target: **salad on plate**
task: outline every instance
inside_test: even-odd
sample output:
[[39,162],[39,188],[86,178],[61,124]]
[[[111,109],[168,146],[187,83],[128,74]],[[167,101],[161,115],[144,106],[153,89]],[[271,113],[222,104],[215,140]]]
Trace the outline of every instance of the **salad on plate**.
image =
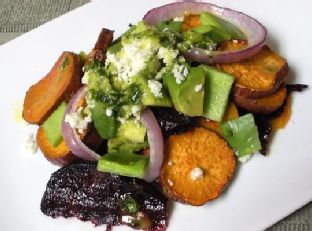
[[245,14],[208,3],[180,2],[165,5],[151,10],[135,25],[130,24],[128,30],[115,40],[112,29],[102,28],[93,50],[87,54],[64,51],[48,74],[29,88],[24,99],[23,118],[29,123],[39,125],[36,137],[37,144],[48,161],[62,167],[51,175],[41,202],[41,212],[52,217],[76,217],[83,221],[90,221],[96,225],[107,224],[107,230],[122,223],[137,229],[150,230],[166,230],[169,223],[169,200],[196,206],[201,206],[219,197],[231,182],[239,162],[244,163],[256,153],[267,154],[271,133],[285,127],[291,115],[290,91],[301,91],[308,86],[299,84],[286,84],[288,69],[287,61],[265,44],[267,30],[260,22]]

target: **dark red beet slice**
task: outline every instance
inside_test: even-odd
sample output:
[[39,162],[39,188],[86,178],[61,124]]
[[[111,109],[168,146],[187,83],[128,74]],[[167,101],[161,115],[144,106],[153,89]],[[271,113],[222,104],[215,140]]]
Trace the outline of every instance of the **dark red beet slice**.
[[177,111],[173,108],[157,107],[153,107],[149,108],[151,109],[153,113],[161,128],[162,132],[165,137],[167,137],[171,135],[180,133],[184,132],[188,130],[195,125],[195,121],[194,117],[191,117]]
[[41,210],[44,214],[54,218],[59,217],[76,217],[83,221],[90,221],[96,225],[107,224],[108,228],[122,224],[126,224],[132,227],[142,229],[153,231],[161,231],[166,230],[168,220],[167,199],[152,185],[140,180],[97,171],[95,162],[86,162],[74,163],[64,167],[53,173],[48,183],[41,202]]

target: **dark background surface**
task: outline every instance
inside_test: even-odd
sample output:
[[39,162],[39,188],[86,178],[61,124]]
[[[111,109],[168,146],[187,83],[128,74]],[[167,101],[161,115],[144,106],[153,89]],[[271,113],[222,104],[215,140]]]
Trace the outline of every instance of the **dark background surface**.
[[[7,42],[24,33],[67,12],[72,10],[89,2],[89,0],[0,0],[0,45]],[[310,203],[268,229],[270,231],[308,231],[312,230],[312,203]]]

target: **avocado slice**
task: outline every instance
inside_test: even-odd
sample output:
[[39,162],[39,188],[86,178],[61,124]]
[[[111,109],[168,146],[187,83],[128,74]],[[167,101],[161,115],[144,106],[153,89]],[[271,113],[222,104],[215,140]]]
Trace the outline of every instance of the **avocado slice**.
[[261,150],[261,144],[259,138],[258,130],[254,120],[254,116],[250,113],[236,119],[225,122],[220,125],[223,137],[235,151],[235,154],[239,157],[241,157],[252,154],[254,152]]
[[169,92],[173,102],[175,109],[180,112],[190,116],[202,116],[203,112],[204,92],[205,79],[205,75],[203,69],[199,67],[190,68],[189,74],[186,78],[182,83],[178,84],[172,72],[165,74],[163,81]]
[[168,94],[164,88],[164,86],[161,91],[162,93],[162,97],[160,98],[155,97],[155,96],[151,91],[148,85],[147,79],[140,75],[137,76],[135,76],[133,82],[140,85],[143,93],[142,103],[146,106],[155,106],[166,107],[170,107],[173,105],[172,104],[168,95]]
[[123,152],[125,153],[119,152],[117,153],[109,153],[100,158],[98,162],[97,169],[99,171],[112,173],[124,176],[140,178],[143,178],[147,167],[149,162],[149,158],[145,156],[131,153]]
[[214,37],[218,40],[222,40],[237,39],[245,39],[245,36],[243,32],[237,27],[231,23],[225,20],[215,16],[206,12],[204,12],[200,14],[200,18],[201,24],[207,26],[211,26],[213,29],[209,32],[209,36]]
[[137,143],[132,141],[122,139],[117,137],[118,138],[113,138],[108,140],[107,144],[108,150],[108,152],[136,152],[146,148],[150,146],[149,145],[147,141]]
[[118,151],[134,152],[142,149],[148,147],[148,142],[145,141],[146,133],[147,132],[145,127],[140,123],[135,123],[137,122],[133,119],[129,119],[119,126],[116,136],[116,137],[108,140],[108,150],[109,152]]
[[140,142],[144,142],[146,134],[146,128],[140,123],[135,123],[137,122],[133,119],[129,119],[119,126],[117,134],[117,137],[126,140],[128,140],[139,143]]
[[107,116],[106,112],[106,108],[104,104],[100,102],[96,102],[94,107],[91,110],[91,114],[93,122],[94,120],[94,125],[97,131],[101,137],[102,139],[106,139],[113,138],[115,135],[117,131],[117,122],[113,115],[109,116]]
[[206,82],[205,83],[205,95],[203,112],[203,116],[209,119],[220,122],[222,119],[226,109],[228,102],[229,95],[235,78],[231,75],[224,72],[220,71],[216,68],[205,65],[199,66],[204,70]]
[[62,131],[62,122],[67,105],[67,103],[66,102],[62,102],[52,113],[42,125],[46,136],[49,142],[53,147],[57,147],[62,141],[63,140]]

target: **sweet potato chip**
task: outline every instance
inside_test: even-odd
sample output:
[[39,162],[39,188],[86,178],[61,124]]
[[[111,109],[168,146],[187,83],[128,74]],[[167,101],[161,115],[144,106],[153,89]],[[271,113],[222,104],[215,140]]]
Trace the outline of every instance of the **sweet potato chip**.
[[278,90],[271,95],[260,97],[262,98],[247,98],[243,96],[239,95],[235,95],[234,99],[236,104],[237,105],[251,112],[261,114],[267,114],[271,113],[275,111],[280,107],[282,106],[286,98],[287,92],[285,86],[281,86]]
[[271,50],[268,46],[264,46],[258,54],[240,62],[234,63],[218,64],[217,67],[222,70],[228,73],[233,75],[235,78],[235,95],[241,95],[247,98],[253,98],[265,96],[269,95],[275,92],[280,86],[284,80],[288,72],[288,66],[286,60],[282,57],[276,53]]
[[174,200],[189,204],[198,206],[218,197],[229,182],[234,172],[236,164],[236,160],[233,151],[221,137],[214,132],[204,128],[197,127],[192,130],[182,134],[170,136],[167,141],[165,152],[165,157],[159,179],[161,185],[165,193]]
[[65,143],[64,140],[56,147],[53,147],[49,142],[45,134],[43,127],[39,127],[36,138],[37,143],[44,156],[51,159],[65,158],[68,160],[74,160],[75,158],[75,156],[71,153],[69,149]]
[[37,83],[30,87],[26,94],[24,101],[23,117],[28,123],[41,125],[45,120],[59,105],[63,101],[69,102],[69,101],[81,85],[82,69],[78,55],[70,52],[63,52],[49,73]]

